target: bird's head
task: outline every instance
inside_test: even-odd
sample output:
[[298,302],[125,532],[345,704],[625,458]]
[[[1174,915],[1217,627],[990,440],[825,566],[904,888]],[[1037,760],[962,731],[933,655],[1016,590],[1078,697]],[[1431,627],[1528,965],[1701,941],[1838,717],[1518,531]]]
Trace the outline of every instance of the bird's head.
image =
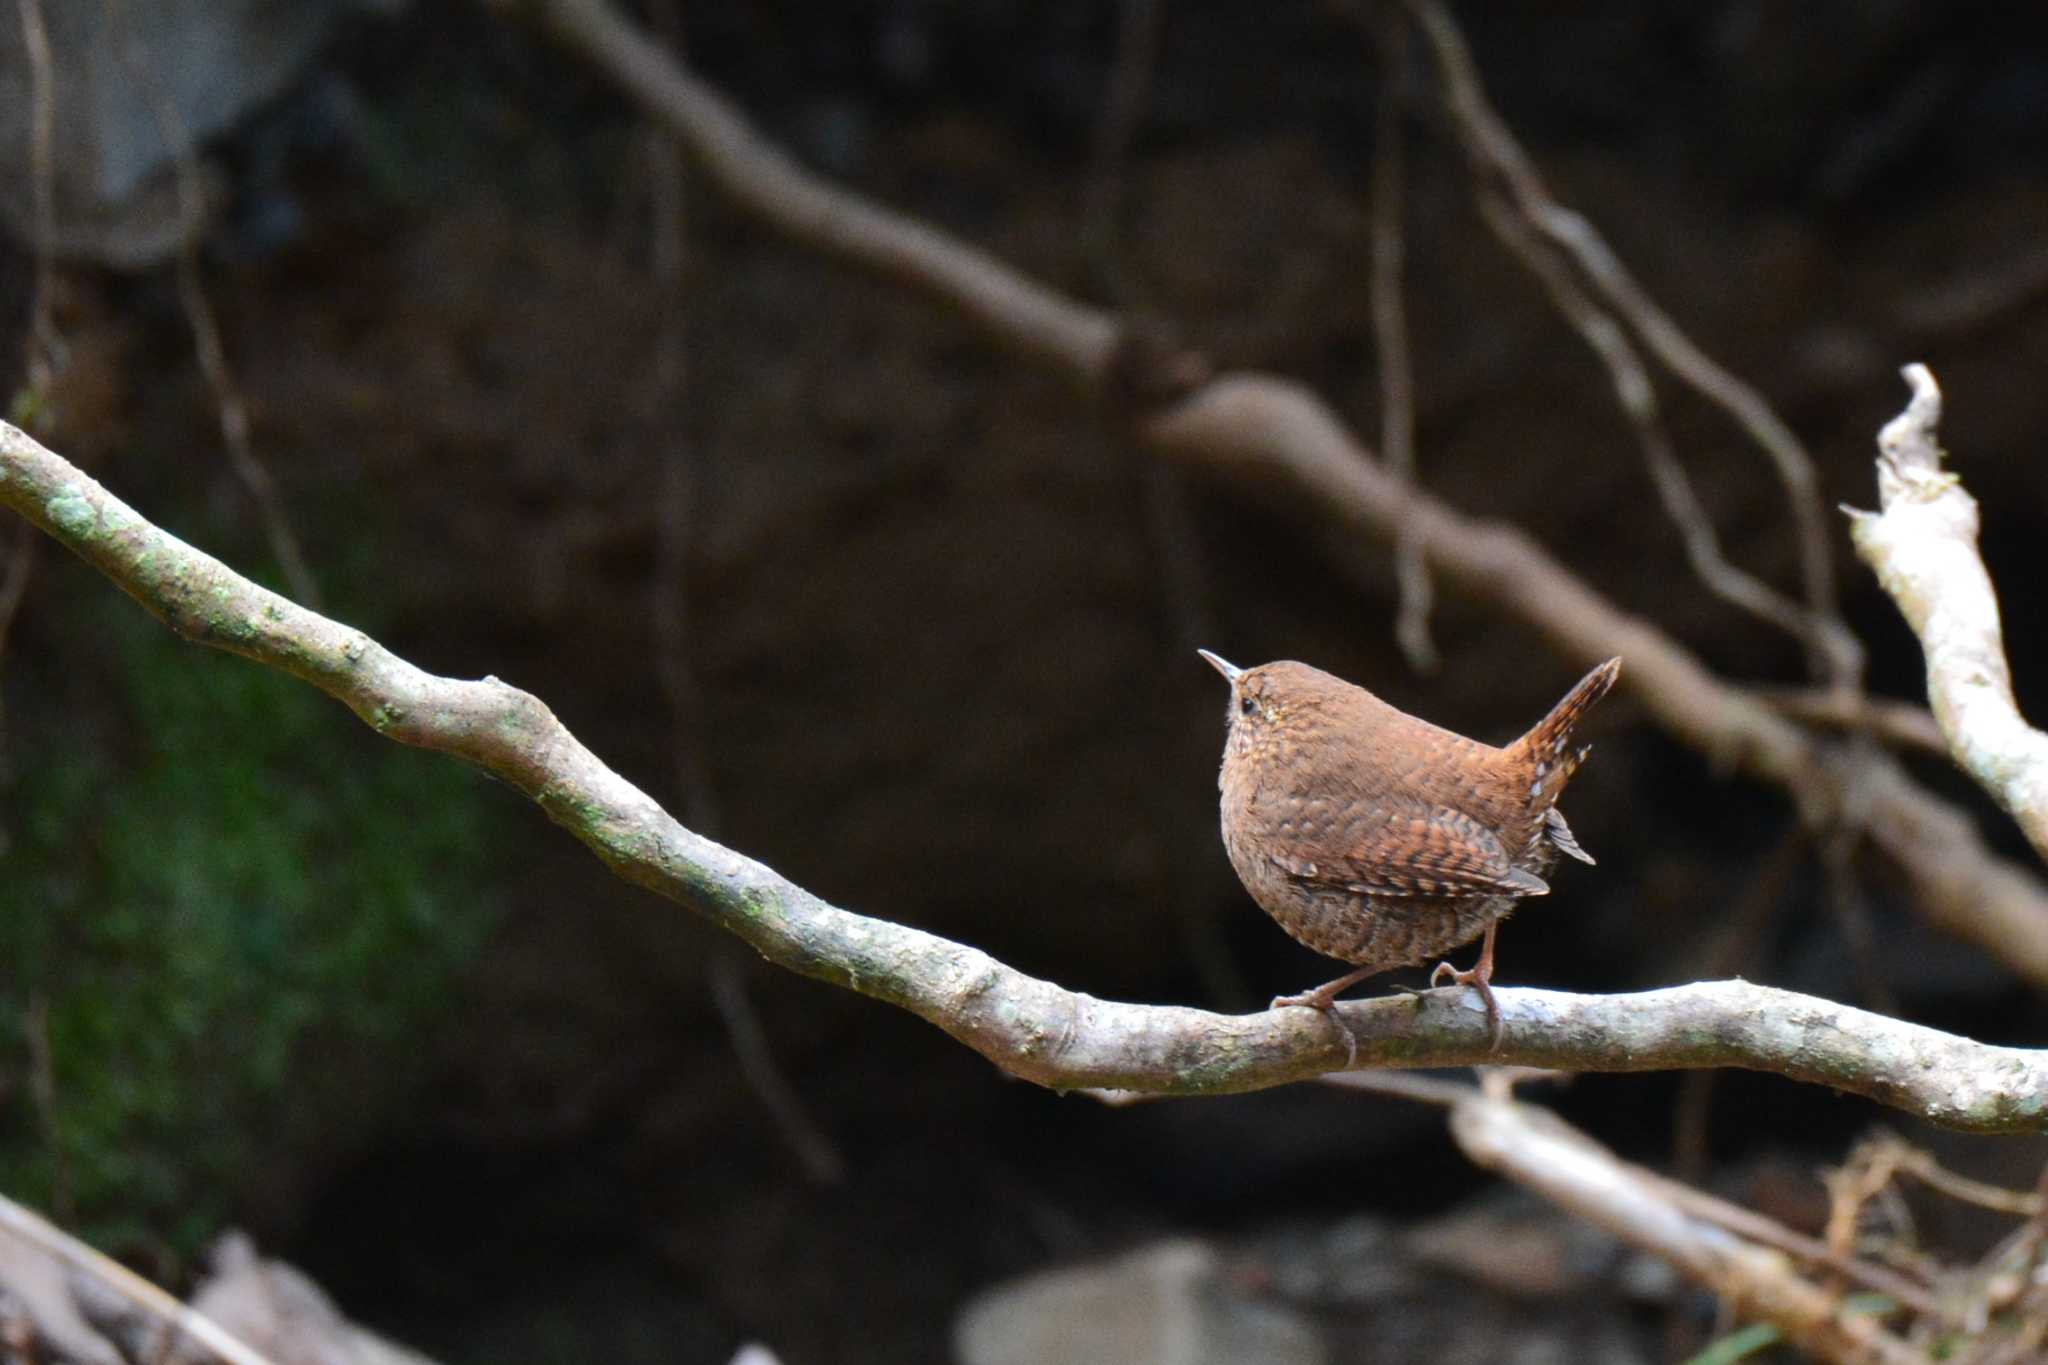
[[1285,665],[1269,664],[1251,668],[1240,668],[1207,649],[1197,651],[1230,685],[1230,698],[1226,714],[1229,733],[1228,752],[1247,753],[1264,746],[1290,710],[1289,680]]

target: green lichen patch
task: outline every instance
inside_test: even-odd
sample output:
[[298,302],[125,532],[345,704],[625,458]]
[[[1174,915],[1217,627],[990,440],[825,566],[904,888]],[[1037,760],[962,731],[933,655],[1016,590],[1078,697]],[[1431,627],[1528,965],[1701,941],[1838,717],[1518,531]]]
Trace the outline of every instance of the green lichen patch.
[[45,512],[49,520],[64,535],[74,540],[91,540],[97,528],[97,521],[92,504],[88,499],[69,489],[52,496],[45,505]]

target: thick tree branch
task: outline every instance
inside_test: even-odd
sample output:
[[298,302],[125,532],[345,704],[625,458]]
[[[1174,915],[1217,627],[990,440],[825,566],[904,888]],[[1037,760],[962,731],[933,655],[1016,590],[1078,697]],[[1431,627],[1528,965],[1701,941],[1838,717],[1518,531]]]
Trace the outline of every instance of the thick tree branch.
[[[2035,985],[2048,987],[2048,892],[2034,876],[1991,853],[1966,815],[1919,785],[1882,754],[1851,769],[1828,760],[1829,749],[1764,701],[1717,678],[1676,641],[1604,599],[1519,528],[1464,517],[1386,471],[1321,400],[1297,384],[1269,376],[1239,373],[1181,386],[1183,401],[1137,416],[1133,435],[1151,454],[1176,463],[1211,466],[1270,484],[1277,476],[1314,500],[1323,514],[1394,544],[1407,535],[1446,583],[1532,624],[1578,667],[1622,654],[1629,665],[1623,685],[1674,735],[1726,766],[1789,790],[1809,820],[1826,823],[1853,809],[1875,845],[1899,864],[1921,914],[1943,930],[1975,944]],[[810,176],[753,132],[730,105],[620,18],[603,0],[529,0],[570,46],[605,72],[680,140],[722,192],[797,243],[907,285],[972,319],[996,344],[1045,364],[1090,389],[1103,387],[1126,356],[1111,318],[1059,296],[983,252]],[[1160,372],[1198,376],[1201,367],[1168,359]]]
[[1954,475],[1943,472],[1939,436],[1941,392],[1927,367],[1912,363],[1902,371],[1914,393],[1906,410],[1880,431],[1877,473],[1881,511],[1875,514],[1848,508],[1852,541],[1922,642],[1930,706],[1953,757],[2014,817],[2037,852],[2048,859],[2048,737],[2021,717],[2013,693],[1995,590],[1978,552],[1979,506]]
[[[1104,1001],[1022,974],[979,951],[927,933],[835,908],[752,861],[688,830],[584,747],[537,698],[492,678],[470,681],[434,677],[362,634],[263,588],[144,520],[93,480],[15,427],[0,422],[0,499],[98,569],[184,638],[286,671],[334,696],[385,737],[466,759],[522,791],[622,877],[702,913],[784,967],[900,1006],[931,1022],[1013,1074],[1058,1090],[1098,1087],[1193,1095],[1259,1089],[1337,1069],[1346,1050],[1340,1032],[1313,1010],[1280,1010],[1245,1016]],[[1985,1045],[1849,1008],[1735,980],[1609,998],[1496,988],[1508,1031],[1501,1052],[1492,1055],[1484,1014],[1459,990],[1346,1004],[1364,1066],[1425,1067],[1492,1061],[1566,1070],[1625,1071],[1721,1065],[1764,1070],[1857,1093],[1945,1125],[1981,1132],[2048,1131],[2048,1053]]]

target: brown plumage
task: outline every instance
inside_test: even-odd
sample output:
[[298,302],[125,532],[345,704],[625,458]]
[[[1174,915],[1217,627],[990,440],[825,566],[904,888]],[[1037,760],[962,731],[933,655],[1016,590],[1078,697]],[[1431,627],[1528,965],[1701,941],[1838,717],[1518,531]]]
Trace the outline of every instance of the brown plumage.
[[1503,1025],[1490,988],[1495,928],[1524,897],[1547,894],[1545,875],[1561,851],[1589,863],[1555,803],[1588,751],[1571,743],[1573,729],[1618,677],[1621,660],[1611,659],[1587,675],[1530,731],[1502,749],[1471,740],[1396,709],[1360,687],[1298,662],[1283,661],[1243,670],[1201,651],[1231,684],[1228,739],[1219,780],[1223,839],[1232,864],[1252,898],[1296,941],[1358,969],[1313,991],[1273,1001],[1328,1011],[1337,995],[1368,975],[1421,962],[1484,935],[1479,963],[1464,973],[1440,962],[1433,976],[1478,989],[1497,1048]]

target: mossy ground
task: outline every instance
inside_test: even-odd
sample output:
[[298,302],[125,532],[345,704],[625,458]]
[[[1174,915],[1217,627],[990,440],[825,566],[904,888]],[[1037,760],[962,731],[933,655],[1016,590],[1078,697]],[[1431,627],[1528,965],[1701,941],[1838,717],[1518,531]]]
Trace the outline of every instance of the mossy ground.
[[[352,1129],[402,1094],[409,1058],[491,925],[490,899],[477,884],[488,863],[479,776],[443,759],[376,741],[341,708],[295,680],[180,642],[104,584],[61,570],[65,582],[43,602],[65,607],[63,633],[90,633],[105,650],[93,675],[59,677],[37,666],[31,641],[18,637],[11,663],[4,876],[0,876],[0,1033],[12,1092],[0,1118],[0,1187],[100,1239],[193,1249],[229,1217],[249,1217],[255,1189],[314,1134]],[[30,1029],[46,1033],[51,1106],[39,1102]]]

